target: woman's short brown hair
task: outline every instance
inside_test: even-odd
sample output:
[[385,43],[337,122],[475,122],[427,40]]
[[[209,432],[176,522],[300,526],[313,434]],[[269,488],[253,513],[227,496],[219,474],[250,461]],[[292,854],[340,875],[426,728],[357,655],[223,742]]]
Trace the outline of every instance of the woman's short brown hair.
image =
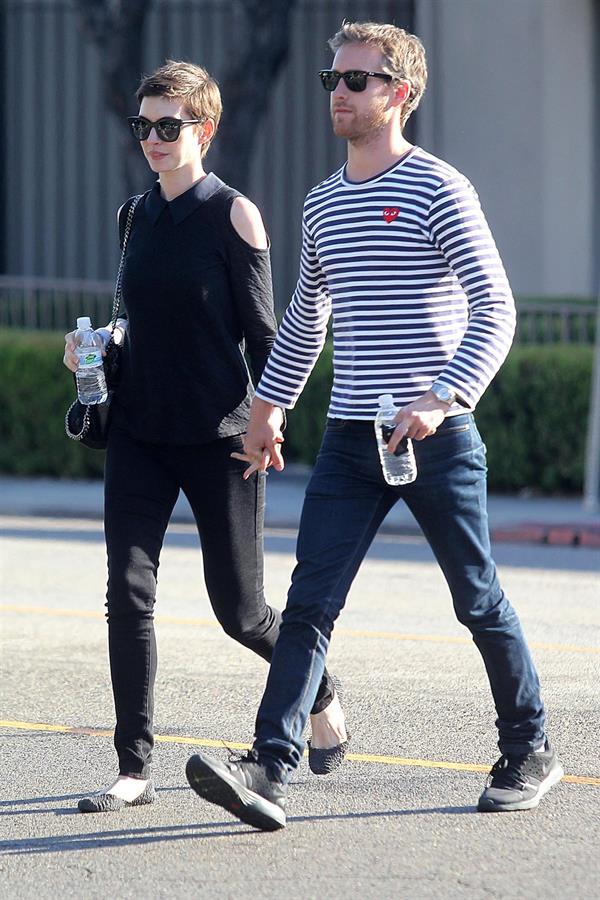
[[[144,97],[163,96],[170,99],[177,99],[182,101],[190,118],[209,119],[213,121],[216,134],[222,111],[222,104],[218,84],[203,67],[184,61],[167,60],[165,64],[149,75],[144,75],[136,92],[136,97],[139,103]],[[211,141],[202,144],[202,157],[208,151]]]
[[362,43],[378,46],[384,58],[382,69],[385,73],[393,76],[394,80],[407,81],[410,86],[410,95],[402,106],[401,123],[403,127],[411,113],[416,109],[425,90],[427,79],[427,70],[425,50],[418,37],[394,25],[369,22],[359,23],[343,22],[341,29],[327,42],[334,53],[343,45],[349,43]]

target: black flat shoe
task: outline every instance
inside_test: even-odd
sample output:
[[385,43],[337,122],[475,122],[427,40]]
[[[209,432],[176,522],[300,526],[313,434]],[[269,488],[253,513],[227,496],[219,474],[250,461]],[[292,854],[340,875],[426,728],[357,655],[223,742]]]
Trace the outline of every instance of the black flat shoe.
[[325,775],[329,774],[339,767],[342,763],[348,750],[350,739],[350,735],[345,741],[331,748],[312,748],[310,740],[307,741],[308,747],[308,758],[309,766],[312,772],[317,775]]
[[124,808],[149,804],[155,801],[156,795],[155,789],[153,784],[150,780],[141,795],[131,802],[121,799],[110,793],[103,792],[82,798],[78,803],[78,810],[83,813],[90,813],[111,812],[118,811]]
[[[325,775],[329,774],[339,767],[342,763],[348,750],[350,739],[350,735],[348,735],[345,741],[333,747],[324,749],[312,747],[310,738],[307,742],[309,768],[314,774],[321,775]],[[337,676],[332,674],[331,679],[335,688],[335,692],[341,705],[343,697],[343,688],[340,680]]]

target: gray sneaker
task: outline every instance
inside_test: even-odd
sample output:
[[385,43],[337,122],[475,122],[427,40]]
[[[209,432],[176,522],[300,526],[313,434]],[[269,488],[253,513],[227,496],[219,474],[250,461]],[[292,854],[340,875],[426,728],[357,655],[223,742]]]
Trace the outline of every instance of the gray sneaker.
[[259,762],[252,750],[247,757],[226,763],[202,753],[198,753],[189,759],[186,768],[186,776],[191,787],[198,795],[209,802],[222,807],[244,822],[258,829],[270,831],[285,827],[286,821],[285,807],[287,790],[286,786],[274,779],[267,767]]
[[490,772],[487,785],[479,799],[477,810],[483,812],[495,812],[525,810],[537,807],[541,799],[564,775],[564,771],[547,739],[544,751],[520,755],[505,754],[495,763]]

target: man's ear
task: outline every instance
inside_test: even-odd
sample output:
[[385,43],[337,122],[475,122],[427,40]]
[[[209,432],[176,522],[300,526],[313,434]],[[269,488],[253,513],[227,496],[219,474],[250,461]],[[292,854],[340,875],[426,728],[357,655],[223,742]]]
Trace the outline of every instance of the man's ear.
[[394,105],[402,105],[409,99],[411,88],[410,84],[407,82],[401,82],[396,88],[394,92],[394,96],[393,101]]
[[206,143],[212,139],[215,133],[215,125],[213,119],[206,119],[200,127],[199,136],[199,142],[203,144]]

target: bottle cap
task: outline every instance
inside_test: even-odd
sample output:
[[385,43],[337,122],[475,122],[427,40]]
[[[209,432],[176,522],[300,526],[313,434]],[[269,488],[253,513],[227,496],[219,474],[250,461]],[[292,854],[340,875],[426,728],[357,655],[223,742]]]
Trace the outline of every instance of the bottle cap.
[[77,317],[77,330],[83,330],[91,328],[91,317]]
[[394,405],[394,399],[392,394],[383,394],[378,396],[378,400],[380,407],[388,407]]

